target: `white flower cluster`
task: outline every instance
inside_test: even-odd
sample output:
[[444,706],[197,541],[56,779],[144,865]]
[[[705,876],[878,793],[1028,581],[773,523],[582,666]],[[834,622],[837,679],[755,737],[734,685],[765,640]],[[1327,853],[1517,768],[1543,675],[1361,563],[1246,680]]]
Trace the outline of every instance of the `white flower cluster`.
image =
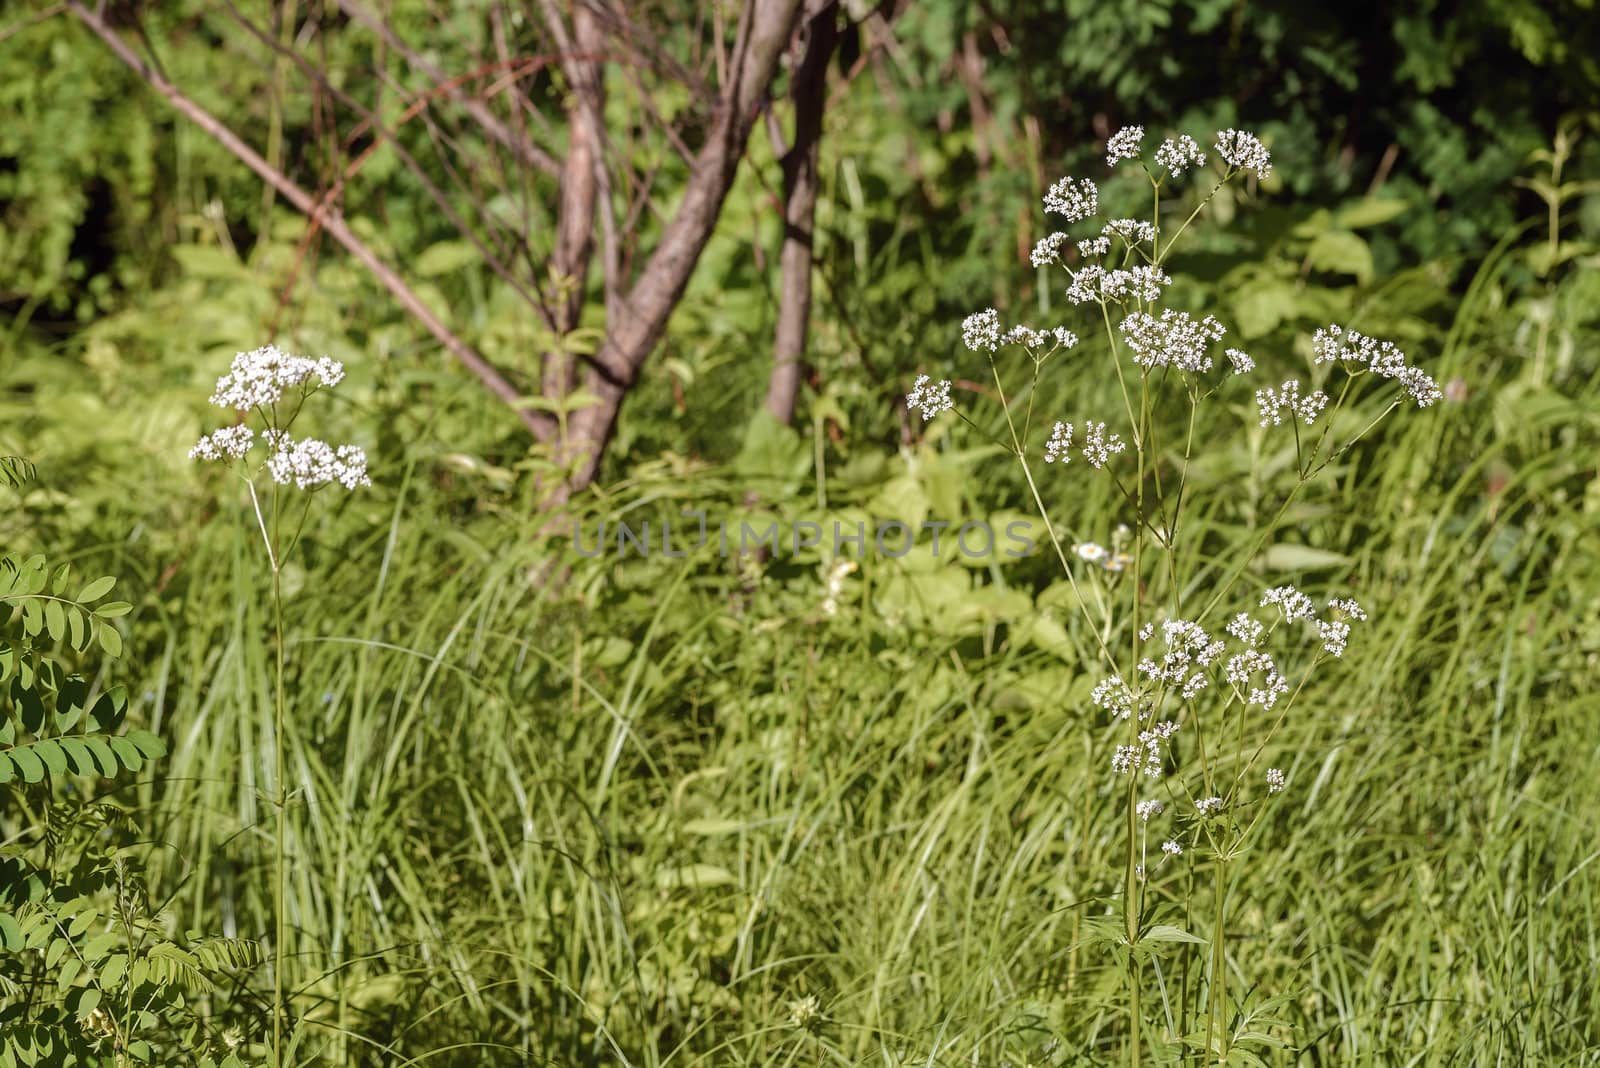
[[250,428],[242,424],[222,428],[202,437],[196,445],[189,450],[188,458],[212,461],[243,458],[253,443],[254,435]]
[[1164,854],[1168,856],[1177,856],[1182,854],[1183,850],[1181,846],[1178,842],[1172,840],[1164,841],[1161,847]]
[[1062,231],[1057,231],[1039,240],[1034,247],[1030,255],[1030,263],[1036,268],[1043,267],[1059,259],[1060,248],[1069,238],[1069,234]]
[[1219,795],[1201,799],[1195,802],[1196,809],[1203,816],[1210,816],[1220,811],[1224,805],[1223,799]]
[[[1245,704],[1271,709],[1279,697],[1288,692],[1288,684],[1279,671],[1270,655],[1258,649],[1251,648],[1228,659],[1224,671],[1227,681],[1237,692],[1246,693]],[[1255,676],[1261,676],[1261,685],[1255,685]]]
[[1255,363],[1252,357],[1237,348],[1227,348],[1225,354],[1229,360],[1235,374],[1246,374],[1255,369]]
[[1119,238],[1130,245],[1154,241],[1156,234],[1155,228],[1150,222],[1128,218],[1110,220],[1103,229],[1102,236]]
[[1059,460],[1064,464],[1070,462],[1070,450],[1074,428],[1072,424],[1057,421],[1053,426],[1050,437],[1045,446],[1044,455],[1045,462],[1053,463]]
[[1162,773],[1164,761],[1162,745],[1180,728],[1176,722],[1168,720],[1140,732],[1136,745],[1119,745],[1112,756],[1112,770],[1118,774],[1132,774],[1137,770],[1150,777],[1159,777]]
[[1154,682],[1164,684],[1179,691],[1185,700],[1194,698],[1209,685],[1209,676],[1205,670],[1221,656],[1225,644],[1221,641],[1212,639],[1200,625],[1191,621],[1178,619],[1165,621],[1161,626],[1167,650],[1159,662],[1147,657],[1138,663],[1138,671]]
[[1078,336],[1064,327],[1055,327],[1040,331],[1020,324],[1010,328],[1001,338],[1001,344],[1020,344],[1029,348],[1042,348],[1053,340],[1057,347],[1070,348],[1078,343]]
[[1209,371],[1214,363],[1206,351],[1210,344],[1223,338],[1225,330],[1212,315],[1196,322],[1187,312],[1165,309],[1159,319],[1146,312],[1136,312],[1122,321],[1120,330],[1128,347],[1134,354],[1134,362],[1145,367],[1174,367],[1180,370],[1196,373]]
[[1225,627],[1226,632],[1248,648],[1254,648],[1259,645],[1264,633],[1264,625],[1246,613],[1240,611]]
[[1084,458],[1096,469],[1103,468],[1112,455],[1122,452],[1126,446],[1118,434],[1106,434],[1106,423],[1087,421],[1084,426],[1085,441],[1081,449]]
[[1109,237],[1104,236],[1082,240],[1077,243],[1077,248],[1081,256],[1085,258],[1093,256],[1103,256],[1109,253],[1111,245]]
[[1098,212],[1098,189],[1090,179],[1074,180],[1070,177],[1064,177],[1052,185],[1045,195],[1043,202],[1045,211],[1062,215],[1070,222],[1077,222],[1092,216]]
[[1327,601],[1327,608],[1344,618],[1326,619],[1319,617],[1312,599],[1292,586],[1270,588],[1262,596],[1261,607],[1277,606],[1286,622],[1293,622],[1303,620],[1312,624],[1317,630],[1325,651],[1338,658],[1345,650],[1350,632],[1349,620],[1366,621],[1368,617],[1364,609],[1354,599],[1334,598]]
[[1155,153],[1155,162],[1166,169],[1171,176],[1177,177],[1190,167],[1198,167],[1204,165],[1206,158],[1193,138],[1187,135],[1183,135],[1175,139],[1166,139]]
[[304,384],[314,376],[322,386],[335,387],[344,377],[343,363],[326,357],[317,359],[295,356],[270,345],[236,355],[229,372],[218,380],[209,402],[220,407],[247,411],[271,406],[280,400],[285,389]]
[[1281,425],[1286,410],[1292,420],[1297,417],[1310,426],[1328,403],[1328,396],[1319,390],[1301,397],[1299,381],[1291,379],[1284,382],[1280,388],[1276,389],[1270,387],[1257,390],[1256,395],[1261,427]]
[[1106,272],[1100,277],[1100,288],[1102,300],[1121,303],[1131,295],[1146,303],[1153,302],[1161,297],[1161,287],[1171,284],[1172,280],[1158,265],[1137,265],[1129,269],[1118,269]]
[[1268,768],[1265,777],[1269,793],[1277,793],[1282,791],[1286,784],[1286,778],[1284,772],[1278,768]]
[[975,351],[986,350],[992,352],[998,348],[1001,340],[1001,328],[998,312],[991,308],[968,316],[963,320],[962,327],[963,344],[970,350]]
[[266,431],[262,438],[274,451],[267,461],[267,469],[274,481],[280,484],[293,483],[302,490],[336,482],[352,490],[360,486],[371,486],[365,452],[357,446],[345,445],[335,448],[320,440],[309,438],[295,441],[284,431]]
[[1433,378],[1419,368],[1407,364],[1404,355],[1393,342],[1378,340],[1334,324],[1317,331],[1313,338],[1314,363],[1336,363],[1365,365],[1366,369],[1384,378],[1396,380],[1418,407],[1426,407],[1441,399],[1442,392]]
[[1163,803],[1157,799],[1142,800],[1136,804],[1136,813],[1142,821],[1147,823],[1152,817],[1160,814],[1164,808]]
[[950,397],[951,382],[947,380],[931,383],[928,375],[919,375],[915,381],[912,390],[906,397],[908,408],[919,412],[925,421],[930,420],[939,414],[953,409],[953,402]]
[[1113,167],[1120,159],[1138,159],[1141,143],[1146,131],[1142,125],[1134,125],[1121,128],[1107,141],[1107,167]]
[[1091,692],[1090,698],[1096,706],[1110,713],[1113,718],[1126,720],[1131,717],[1138,702],[1136,696],[1119,675],[1114,675],[1099,682]]
[[1271,176],[1271,155],[1255,134],[1231,129],[1219,131],[1214,148],[1222,159],[1233,169],[1253,171],[1259,179],[1264,180]]

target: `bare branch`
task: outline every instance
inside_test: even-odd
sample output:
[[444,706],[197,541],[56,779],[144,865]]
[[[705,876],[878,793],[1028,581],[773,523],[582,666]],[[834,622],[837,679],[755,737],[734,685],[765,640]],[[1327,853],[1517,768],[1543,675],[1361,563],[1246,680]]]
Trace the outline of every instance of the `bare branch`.
[[487,361],[439,320],[397,273],[353,233],[338,214],[272,166],[228,128],[146,64],[99,16],[89,10],[80,0],[67,0],[66,8],[89,30],[101,39],[119,59],[194,124],[271,185],[295,207],[321,225],[324,230],[373,273],[398,302],[495,395],[512,406],[521,422],[541,443],[553,440],[553,421],[550,415],[523,407],[521,393]]

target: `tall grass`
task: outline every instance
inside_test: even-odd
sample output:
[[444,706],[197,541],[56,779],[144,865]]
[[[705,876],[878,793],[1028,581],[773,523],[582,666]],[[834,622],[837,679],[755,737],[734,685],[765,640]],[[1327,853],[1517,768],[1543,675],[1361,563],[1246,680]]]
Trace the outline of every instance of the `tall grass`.
[[[580,560],[558,594],[537,585],[549,552],[515,514],[453,522],[433,478],[409,470],[313,529],[288,586],[288,921],[303,952],[288,971],[296,1064],[1099,1064],[1121,1046],[1123,978],[1087,929],[1105,921],[1124,829],[1104,801],[1104,730],[1082,712],[1092,679],[1035,646],[885,626],[864,595],[826,624],[803,610],[821,591],[805,573],[754,582],[712,555],[683,561]],[[1376,503],[1368,514],[1342,514],[1330,495],[1302,523],[1352,559],[1328,579],[1385,605],[1345,670],[1305,695],[1308,709],[1337,686],[1341,713],[1292,718],[1268,754],[1299,786],[1250,863],[1271,871],[1247,903],[1227,965],[1257,1028],[1286,1042],[1273,1064],[1585,1063],[1600,1042],[1600,997],[1588,973],[1597,949],[1597,612],[1592,454],[1593,426],[1571,418],[1600,404],[1594,383],[1562,384],[1563,405],[1495,433],[1494,408],[1527,398],[1532,387],[1467,331],[1433,368],[1474,385],[1448,419],[1395,425],[1375,459],[1348,467],[1343,486]],[[220,519],[202,527],[171,597],[146,609],[149,715],[173,746],[157,802],[174,910],[186,925],[253,937],[271,929],[270,623],[253,532]],[[634,487],[632,498],[731,500],[714,472],[690,490],[672,479]],[[1173,1004],[1197,975],[1159,974]],[[889,562],[868,560],[856,582],[870,592]],[[810,995],[822,1014],[797,1027],[793,1007]],[[1083,525],[1103,529],[1115,520],[1106,501]],[[1157,902],[1185,891],[1156,881]]]

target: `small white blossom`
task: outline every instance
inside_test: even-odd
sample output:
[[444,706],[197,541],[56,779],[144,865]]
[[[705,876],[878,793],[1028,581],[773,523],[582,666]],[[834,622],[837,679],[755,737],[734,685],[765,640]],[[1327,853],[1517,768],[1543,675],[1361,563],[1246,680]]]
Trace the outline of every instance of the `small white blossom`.
[[1107,142],[1107,167],[1113,167],[1120,159],[1136,159],[1140,151],[1140,147],[1145,131],[1142,125],[1125,126],[1115,133]]
[[1056,422],[1045,447],[1044,458],[1047,463],[1052,463],[1059,460],[1064,464],[1070,462],[1068,451],[1072,443],[1073,425],[1069,423]]
[[1078,241],[1077,246],[1080,256],[1085,258],[1106,255],[1110,250],[1110,238],[1103,236]]
[[343,364],[326,357],[315,360],[290,354],[270,345],[236,355],[228,373],[219,378],[210,400],[213,405],[244,411],[271,406],[280,400],[285,389],[306,384],[308,379],[315,378],[323,386],[336,386],[344,376]]
[[1177,177],[1190,167],[1197,167],[1205,164],[1205,157],[1200,148],[1193,138],[1187,135],[1183,135],[1175,139],[1166,139],[1155,153],[1155,162],[1166,169],[1170,175]]
[[1285,788],[1286,780],[1284,772],[1278,768],[1268,768],[1265,778],[1270,793],[1279,793]]
[[274,451],[267,461],[267,469],[274,481],[280,484],[294,483],[298,488],[306,489],[337,482],[352,490],[359,486],[371,486],[365,453],[358,446],[346,445],[335,448],[317,439],[292,440],[285,432],[269,432],[263,436]]
[[1042,331],[1020,324],[1009,329],[1000,339],[1001,344],[1021,344],[1030,348],[1041,348],[1053,340],[1058,347],[1068,348],[1076,346],[1078,339],[1075,334],[1063,327],[1054,327]]
[[1146,622],[1139,630],[1138,635],[1141,641],[1149,641],[1153,634],[1154,630],[1154,622]]
[[1096,706],[1110,713],[1113,718],[1126,720],[1132,716],[1137,697],[1119,676],[1111,676],[1097,684],[1091,692],[1091,699]]
[[814,1030],[822,1018],[820,1001],[815,995],[808,995],[790,1002],[788,1019],[791,1026],[801,1030]]
[[1195,806],[1198,812],[1203,816],[1209,816],[1221,810],[1224,804],[1223,799],[1219,795],[1197,800]]
[[1298,418],[1308,425],[1312,424],[1329,401],[1327,394],[1319,390],[1303,397],[1300,393],[1300,383],[1296,380],[1286,380],[1278,390],[1270,387],[1255,391],[1261,427],[1281,425],[1285,410],[1289,413],[1291,419]]
[[1105,274],[1104,268],[1094,263],[1071,273],[1072,281],[1065,294],[1068,301],[1075,305],[1098,303],[1101,299],[1101,280]]
[[1258,645],[1262,637],[1264,630],[1263,624],[1241,611],[1226,626],[1226,632],[1251,649]]
[[1113,237],[1119,238],[1131,245],[1154,241],[1156,234],[1154,226],[1147,221],[1125,218],[1112,220],[1105,225],[1102,234],[1108,238]]
[[1299,591],[1291,584],[1268,589],[1261,597],[1260,607],[1278,606],[1287,622],[1316,618],[1315,604],[1310,597]]
[[1068,233],[1057,231],[1039,240],[1034,247],[1030,255],[1030,263],[1036,268],[1045,266],[1059,258],[1059,251],[1061,247],[1069,238]]
[[985,350],[992,352],[998,348],[1001,338],[1001,329],[998,314],[993,308],[967,316],[964,320],[962,326],[963,343],[973,352]]
[[1227,348],[1225,353],[1229,360],[1235,374],[1246,374],[1255,369],[1254,359],[1246,353],[1236,348]]
[[952,410],[953,402],[950,397],[951,382],[947,380],[931,383],[928,375],[921,375],[915,380],[912,391],[906,396],[908,409],[917,410],[925,421],[930,420],[942,412]]
[[1338,611],[1350,618],[1364,622],[1368,620],[1368,615],[1358,602],[1353,599],[1332,598],[1327,603],[1327,607]]
[[1178,856],[1182,854],[1183,850],[1181,846],[1177,841],[1169,840],[1163,843],[1161,848],[1163,853],[1169,856]]
[[1172,279],[1160,267],[1149,265],[1138,265],[1126,270],[1119,269],[1107,272],[1101,279],[1101,296],[1107,300],[1119,303],[1131,295],[1147,303],[1160,299],[1162,286],[1171,285]]
[[1174,367],[1180,370],[1198,373],[1209,371],[1214,363],[1206,351],[1210,344],[1221,339],[1225,331],[1215,318],[1209,315],[1197,322],[1187,312],[1165,309],[1159,319],[1146,312],[1135,312],[1120,323],[1120,330],[1136,364],[1147,367]]
[[188,453],[189,458],[212,461],[224,459],[239,459],[247,453],[253,442],[254,434],[248,426],[239,424],[222,428],[202,437]]
[[1109,557],[1109,551],[1096,543],[1082,543],[1074,546],[1074,551],[1081,559],[1091,563],[1101,563]]
[[1314,622],[1318,630],[1325,650],[1334,657],[1341,657],[1346,647],[1350,630],[1349,623],[1342,621],[1323,621],[1319,620]]
[[1136,805],[1136,813],[1142,821],[1147,823],[1152,817],[1160,814],[1164,807],[1162,802],[1157,799],[1139,801]]
[[[1226,679],[1238,691],[1247,692],[1246,703],[1270,710],[1281,695],[1288,692],[1288,683],[1277,670],[1275,663],[1269,655],[1259,649],[1249,649],[1229,659],[1224,668]],[[1262,680],[1259,686],[1253,684],[1258,674]]]
[[1122,452],[1126,446],[1117,434],[1106,434],[1106,424],[1087,421],[1084,428],[1084,442],[1081,451],[1086,460],[1097,469],[1103,468],[1112,455]]
[[1404,355],[1393,342],[1375,339],[1355,331],[1333,324],[1316,332],[1313,337],[1313,357],[1316,364],[1328,363],[1357,364],[1384,378],[1396,380],[1417,406],[1426,407],[1441,399],[1443,395],[1434,379],[1420,369],[1406,363]]
[[1070,222],[1076,222],[1093,216],[1098,210],[1098,189],[1090,179],[1075,180],[1066,176],[1050,187],[1043,200],[1045,211],[1063,215]]
[[1247,132],[1229,129],[1218,132],[1215,148],[1221,158],[1233,169],[1253,171],[1259,179],[1265,180],[1271,173],[1270,153],[1256,136]]

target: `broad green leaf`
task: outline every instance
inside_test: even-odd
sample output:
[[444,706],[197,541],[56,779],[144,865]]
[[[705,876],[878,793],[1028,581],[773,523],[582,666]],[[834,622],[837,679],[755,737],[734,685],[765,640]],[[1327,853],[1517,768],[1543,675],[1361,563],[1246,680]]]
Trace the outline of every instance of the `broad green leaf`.
[[134,729],[129,731],[125,737],[147,758],[155,759],[166,755],[167,751],[161,738],[149,731],[141,729]]
[[87,776],[98,776],[98,771],[94,758],[85,740],[79,737],[66,737],[59,740],[61,747],[72,760],[79,774]]
[[124,767],[133,772],[139,771],[143,763],[143,757],[140,751],[130,740],[122,736],[115,736],[108,739],[108,743]]
[[81,1021],[87,1019],[99,1005],[101,998],[100,989],[93,987],[87,987],[82,990],[75,1013],[77,1019]]
[[0,751],[0,784],[8,783],[14,778],[15,772],[15,768],[8,755],[8,751]]
[[121,655],[123,648],[122,638],[114,626],[104,625],[97,628],[97,636],[102,648],[108,656],[117,657]]
[[59,600],[46,600],[44,606],[46,629],[49,636],[53,641],[61,642],[65,640],[68,636],[65,614],[62,604]]
[[444,240],[431,245],[418,254],[411,263],[412,272],[421,277],[430,278],[453,272],[469,265],[482,262],[480,254],[470,243],[458,240]]
[[1257,560],[1264,569],[1275,571],[1305,571],[1323,569],[1348,564],[1351,558],[1341,553],[1292,543],[1280,543],[1266,549]]
[[127,614],[132,608],[131,603],[123,601],[115,601],[96,606],[93,611],[95,616],[102,619],[116,618]]
[[82,949],[81,954],[84,959],[91,964],[96,964],[105,957],[122,942],[120,934],[115,931],[106,931],[89,940]]
[[1378,225],[1389,221],[1410,210],[1410,202],[1397,198],[1385,198],[1369,197],[1339,209],[1337,213],[1337,224],[1347,229],[1355,229]]
[[56,740],[50,739],[41,739],[33,744],[32,749],[53,776],[66,774],[68,765],[66,754]]
[[21,952],[24,945],[24,938],[19,924],[15,917],[9,914],[0,914],[0,944],[9,952]]
[[1359,283],[1366,284],[1372,277],[1375,269],[1370,248],[1362,238],[1349,230],[1330,230],[1317,236],[1312,242],[1306,253],[1306,263],[1315,270],[1333,273],[1353,275]]
[[119,768],[112,751],[103,738],[98,736],[88,736],[83,739],[85,745],[94,756],[99,766],[100,772],[104,778],[115,778],[118,774]]
[[128,958],[125,953],[117,953],[108,958],[99,970],[98,981],[101,986],[107,988],[114,988],[119,984],[127,970]]
[[31,747],[19,747],[11,749],[7,754],[27,783],[38,783],[44,778],[45,766],[38,756],[33,752]]
[[88,583],[80,592],[77,599],[81,603],[88,603],[96,600],[103,596],[112,589],[117,579],[113,576],[103,576]]
[[1206,940],[1174,925],[1161,924],[1153,926],[1141,936],[1141,941],[1152,942],[1178,942],[1200,944],[1205,944]]

